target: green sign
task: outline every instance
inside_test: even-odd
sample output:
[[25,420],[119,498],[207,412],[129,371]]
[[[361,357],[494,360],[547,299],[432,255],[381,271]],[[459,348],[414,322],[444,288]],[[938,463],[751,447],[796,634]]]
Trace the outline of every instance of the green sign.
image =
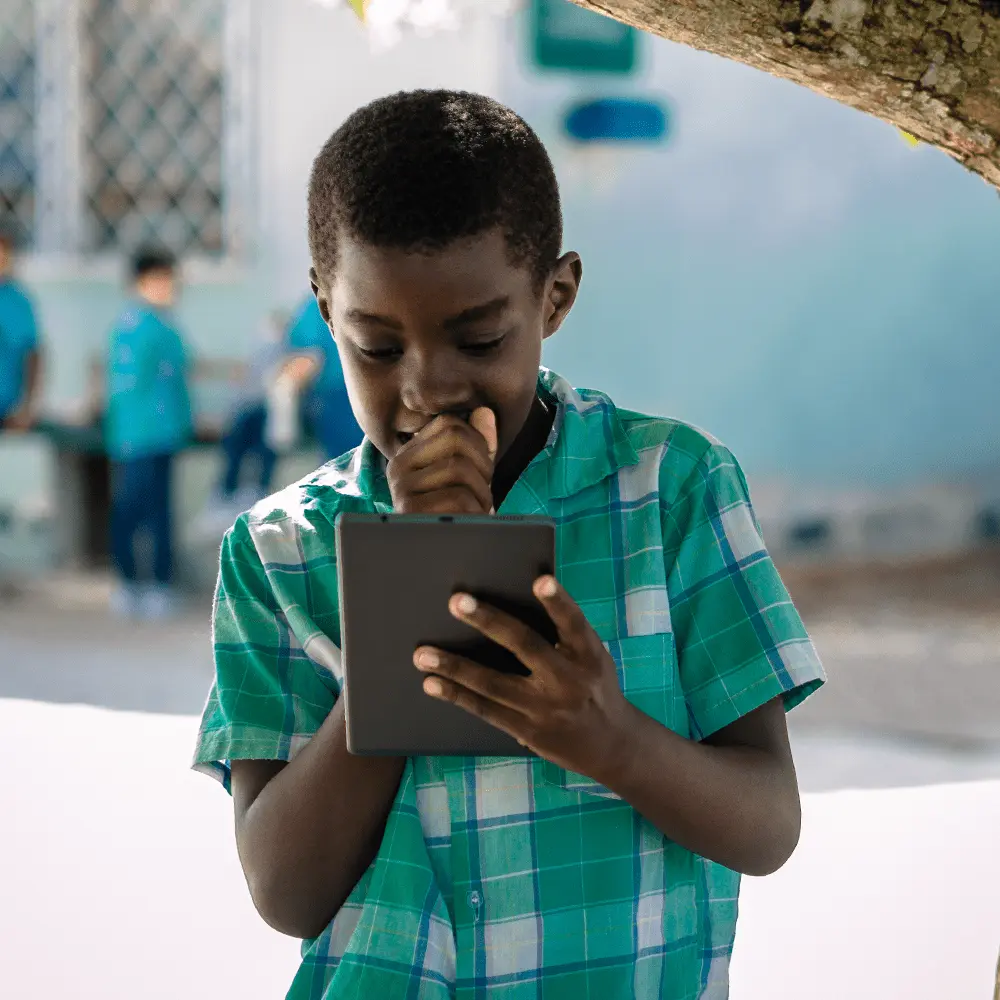
[[531,13],[534,60],[538,66],[547,69],[581,72],[597,72],[627,74],[634,70],[636,59],[636,30],[613,19],[579,7],[567,0],[533,0]]

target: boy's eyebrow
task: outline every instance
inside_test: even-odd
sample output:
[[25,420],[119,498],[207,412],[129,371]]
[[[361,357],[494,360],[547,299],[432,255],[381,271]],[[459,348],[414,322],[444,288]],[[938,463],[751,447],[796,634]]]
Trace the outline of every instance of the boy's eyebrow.
[[508,296],[502,296],[480,305],[471,307],[445,320],[443,326],[448,329],[464,326],[480,320],[492,318],[501,314],[510,305]]
[[[455,329],[485,319],[489,319],[501,314],[510,305],[508,296],[502,296],[485,303],[468,308],[455,315],[444,320],[443,325],[446,329]],[[358,308],[347,309],[347,318],[353,322],[372,323],[391,329],[400,330],[403,324],[392,318],[367,312]]]
[[346,315],[348,319],[355,322],[369,323],[373,323],[393,329],[402,329],[402,324],[397,320],[355,308],[347,309]]

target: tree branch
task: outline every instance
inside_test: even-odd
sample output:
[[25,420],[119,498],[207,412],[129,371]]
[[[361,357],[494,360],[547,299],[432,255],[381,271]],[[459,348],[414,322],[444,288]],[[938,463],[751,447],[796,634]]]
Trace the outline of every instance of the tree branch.
[[738,61],[794,82],[884,120],[941,149],[1000,190],[1000,0],[572,0],[578,4],[667,39]]

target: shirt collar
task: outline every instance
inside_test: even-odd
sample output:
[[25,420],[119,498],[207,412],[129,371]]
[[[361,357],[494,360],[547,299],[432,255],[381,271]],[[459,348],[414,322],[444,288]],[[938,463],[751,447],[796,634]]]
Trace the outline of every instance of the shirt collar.
[[137,295],[132,298],[129,308],[137,312],[145,315],[149,315],[161,320],[165,320],[171,315],[173,311],[172,307],[157,305],[140,296]]
[[526,473],[539,464],[547,470],[548,496],[553,499],[569,497],[599,483],[624,467],[637,464],[640,459],[630,441],[613,402],[603,393],[593,390],[576,390],[559,374],[543,368],[539,375],[539,392],[556,404],[557,412],[546,446],[530,464]]
[[[529,484],[535,493],[551,499],[567,498],[599,483],[624,467],[638,464],[639,457],[630,441],[614,404],[605,394],[594,390],[577,390],[555,372],[542,368],[539,373],[538,393],[556,407],[556,413],[546,445],[526,468],[521,478]],[[379,512],[389,512],[392,508],[391,497],[385,473],[385,459],[366,437],[358,449],[333,465],[324,479],[329,486],[346,495],[371,498]]]

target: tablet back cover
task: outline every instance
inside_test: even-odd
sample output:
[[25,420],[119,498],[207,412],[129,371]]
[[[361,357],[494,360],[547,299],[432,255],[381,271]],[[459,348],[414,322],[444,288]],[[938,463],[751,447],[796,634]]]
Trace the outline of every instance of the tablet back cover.
[[555,525],[545,518],[344,514],[337,520],[337,538],[342,648],[345,677],[348,746],[351,753],[369,755],[531,756],[530,752],[510,736],[451,704],[434,699],[422,692],[423,675],[413,666],[413,652],[424,643],[453,651],[502,671],[524,671],[516,658],[449,614],[447,606],[450,596],[461,589],[506,610],[535,627],[550,643],[557,641],[553,625],[530,589],[537,576],[554,572]]

